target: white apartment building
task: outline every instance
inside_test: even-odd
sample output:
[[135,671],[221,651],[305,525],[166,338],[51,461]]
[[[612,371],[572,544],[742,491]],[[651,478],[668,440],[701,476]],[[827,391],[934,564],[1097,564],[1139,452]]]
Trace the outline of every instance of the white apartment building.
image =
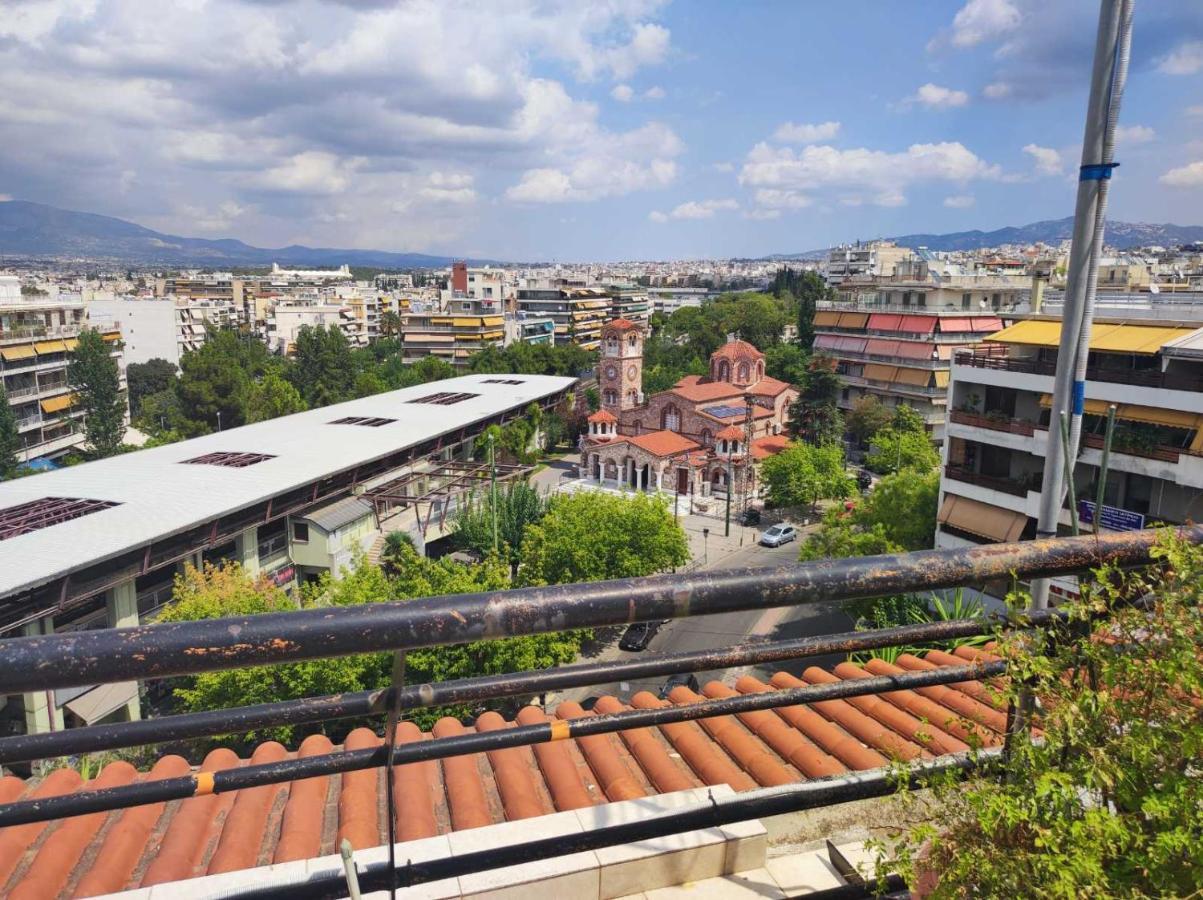
[[178,366],[183,353],[197,350],[205,343],[208,327],[220,328],[238,324],[240,310],[233,300],[225,299],[199,298],[175,296],[161,299],[123,297],[110,300],[95,300],[88,304],[89,316],[92,321],[109,323],[121,329],[126,363],[144,363],[154,358],[164,359]]
[[343,331],[352,346],[366,346],[368,339],[365,323],[358,319],[350,307],[344,304],[315,302],[306,304],[277,304],[268,312],[266,342],[273,352],[288,354],[294,352],[297,333],[304,327],[338,327]]
[[828,253],[824,266],[824,272],[828,284],[834,286],[848,279],[870,278],[891,275],[898,263],[913,256],[910,248],[900,247],[888,241],[870,241],[834,247]]
[[[1198,519],[1203,510],[1203,335],[1200,322],[1171,324],[1113,317],[1095,320],[1091,336],[1081,446],[1073,479],[1083,531],[1092,527],[1108,406],[1116,405],[1116,424],[1099,522],[1103,531],[1128,530]],[[982,347],[953,356],[936,547],[955,547],[1028,538],[1034,536],[1049,428],[1051,402],[1061,322],[1048,317],[1021,321],[986,338]],[[1077,587],[1073,578],[1054,581],[1054,592],[1073,593]],[[1062,513],[1061,530],[1068,534],[1071,518],[1067,507]]]
[[[19,456],[22,461],[60,456],[83,445],[82,412],[68,384],[67,369],[80,333],[90,325],[82,297],[75,295],[22,294],[20,278],[14,275],[0,275],[0,378],[15,416],[22,447]],[[115,324],[98,322],[95,326],[111,344],[124,388],[124,364],[120,347],[121,334]]]

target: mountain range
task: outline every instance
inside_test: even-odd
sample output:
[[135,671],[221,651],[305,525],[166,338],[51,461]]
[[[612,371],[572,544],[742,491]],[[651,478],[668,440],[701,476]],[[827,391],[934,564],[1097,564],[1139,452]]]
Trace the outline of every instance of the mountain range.
[[[307,247],[299,244],[275,249],[254,247],[236,239],[200,239],[160,233],[125,220],[97,214],[65,210],[24,200],[0,201],[0,256],[51,260],[84,259],[136,264],[187,265],[223,267],[266,266],[273,262],[299,266],[336,266],[344,264],[391,269],[447,267],[452,261],[451,257],[369,250]],[[470,260],[473,264],[491,262],[486,260]]]
[[[52,260],[100,260],[130,264],[184,265],[223,267],[264,266],[274,263],[302,266],[335,266],[343,264],[391,269],[420,268],[444,268],[452,262],[452,257],[373,250],[318,248],[296,245],[276,249],[255,247],[235,239],[203,239],[164,234],[124,220],[96,214],[64,210],[28,201],[0,201],[0,257]],[[901,245],[938,251],[969,250],[1006,244],[1058,243],[1071,237],[1073,220],[1069,217],[988,231],[976,230],[943,234],[908,234],[891,239]],[[1203,241],[1203,226],[1108,221],[1106,232],[1107,245],[1123,249],[1150,245],[1170,246]],[[817,259],[825,255],[825,249],[796,254],[777,254],[765,259]],[[491,260],[472,259],[471,264],[497,264]]]

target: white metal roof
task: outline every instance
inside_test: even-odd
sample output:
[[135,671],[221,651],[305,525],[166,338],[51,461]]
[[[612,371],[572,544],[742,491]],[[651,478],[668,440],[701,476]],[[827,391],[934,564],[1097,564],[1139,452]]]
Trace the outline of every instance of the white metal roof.
[[[4,597],[220,517],[340,471],[352,468],[509,410],[519,408],[568,388],[575,379],[549,376],[484,374],[462,376],[329,406],[164,446],[0,483],[0,510],[48,497],[75,498],[117,502],[121,505],[5,540],[0,540],[0,597]],[[244,468],[179,463],[212,452],[242,452],[268,454],[276,457]],[[448,406],[405,402],[440,392],[465,392],[479,395]],[[378,427],[327,424],[346,416],[385,417],[398,421]],[[491,378],[519,380],[521,384],[486,383]]]
[[1194,332],[1175,339],[1163,345],[1160,351],[1163,356],[1195,358],[1203,357],[1203,328]]

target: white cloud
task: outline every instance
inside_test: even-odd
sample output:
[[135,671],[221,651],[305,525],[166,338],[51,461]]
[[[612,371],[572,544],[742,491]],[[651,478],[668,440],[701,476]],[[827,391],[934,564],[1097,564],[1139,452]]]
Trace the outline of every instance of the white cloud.
[[670,219],[679,220],[696,220],[713,218],[717,212],[734,210],[738,209],[738,203],[732,199],[715,199],[717,200],[691,201],[680,204],[667,214],[660,212],[654,212],[648,215],[653,222],[663,223]]
[[832,140],[837,136],[841,128],[841,123],[837,121],[827,121],[822,123],[812,124],[804,124],[787,122],[778,127],[774,133],[774,139],[783,143],[812,144]]
[[780,218],[781,214],[781,210],[777,209],[761,209],[757,208],[743,213],[743,218],[753,220],[772,220]]
[[1203,187],[1203,161],[1198,161],[1170,170],[1161,176],[1159,180],[1164,184],[1177,187]]
[[474,176],[462,173],[446,173],[439,171],[433,171],[427,177],[427,184],[418,190],[418,196],[427,201],[442,204],[466,204],[474,202],[477,198],[476,192],[473,188]]
[[1033,144],[1023,146],[1023,152],[1028,154],[1032,157],[1037,173],[1041,175],[1060,175],[1063,170],[1063,164],[1060,152],[1052,148],[1043,147]]
[[756,191],[754,196],[757,204],[761,207],[773,209],[797,209],[806,207],[812,204],[811,198],[797,191],[777,188],[761,188]]
[[972,207],[975,203],[975,196],[966,194],[964,195],[955,195],[946,197],[942,204],[946,207],[956,209],[964,209]]
[[921,86],[914,95],[908,97],[906,102],[913,103],[919,103],[929,108],[938,109],[944,109],[960,107],[968,103],[969,97],[966,92],[937,85],[933,83],[928,83]]
[[1005,99],[1013,94],[1013,86],[1006,82],[999,81],[988,84],[984,87],[982,92],[984,97],[988,99],[995,100]]
[[1152,142],[1156,136],[1154,129],[1148,126],[1140,125],[1117,126],[1115,136],[1117,143],[1135,144]]
[[248,180],[248,187],[276,192],[310,195],[329,195],[345,191],[349,185],[356,169],[362,167],[363,159],[340,159],[337,155],[326,152],[312,150],[296,154],[281,163]]
[[663,100],[666,96],[666,92],[661,86],[652,86],[644,92],[643,97],[648,100]]
[[881,206],[896,206],[905,202],[904,190],[911,184],[921,182],[947,182],[963,184],[980,179],[998,179],[1003,176],[1000,167],[986,162],[958,142],[912,145],[903,152],[889,152],[864,148],[842,150],[826,145],[811,145],[797,150],[777,147],[761,142],[748,153],[739,177],[741,183],[754,188],[779,192],[762,195],[760,205],[788,205],[795,209],[816,192],[833,189],[841,196],[842,202],[871,203]]
[[1203,71],[1203,41],[1194,40],[1182,43],[1170,53],[1159,59],[1158,64],[1158,70],[1164,74],[1175,75],[1191,75]]
[[628,84],[618,84],[611,90],[610,95],[613,99],[623,103],[628,103],[634,98],[634,91]]
[[676,157],[682,152],[683,146],[676,134],[664,124],[654,122],[632,131],[619,134],[608,134],[598,131],[568,147],[561,148],[560,153],[564,158],[563,164],[526,170],[518,183],[507,190],[506,195],[509,199],[522,202],[563,202],[589,200],[626,194],[634,191],[661,188],[671,184],[677,175]]
[[633,33],[630,40],[627,44],[602,50],[598,55],[601,64],[608,68],[615,78],[622,79],[628,78],[641,68],[661,63],[666,57],[670,48],[671,38],[669,30],[659,25],[650,23],[641,23],[634,26]]
[[958,48],[967,48],[975,46],[985,41],[1005,36],[1018,28],[1022,20],[1021,11],[1009,0],[970,0],[957,13],[953,21],[950,42]]

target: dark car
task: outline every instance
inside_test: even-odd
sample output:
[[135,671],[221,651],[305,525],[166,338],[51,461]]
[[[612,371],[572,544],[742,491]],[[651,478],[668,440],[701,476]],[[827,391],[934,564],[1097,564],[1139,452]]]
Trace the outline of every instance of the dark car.
[[641,651],[646,649],[654,636],[661,626],[662,622],[642,622],[630,625],[619,642],[619,648],[625,651]]
[[659,694],[659,698],[663,700],[667,700],[672,690],[680,686],[685,686],[696,693],[699,689],[699,684],[695,675],[688,673],[679,673],[669,677],[660,690]]
[[759,525],[761,521],[761,509],[749,507],[742,513],[741,521],[744,526],[752,526]]

